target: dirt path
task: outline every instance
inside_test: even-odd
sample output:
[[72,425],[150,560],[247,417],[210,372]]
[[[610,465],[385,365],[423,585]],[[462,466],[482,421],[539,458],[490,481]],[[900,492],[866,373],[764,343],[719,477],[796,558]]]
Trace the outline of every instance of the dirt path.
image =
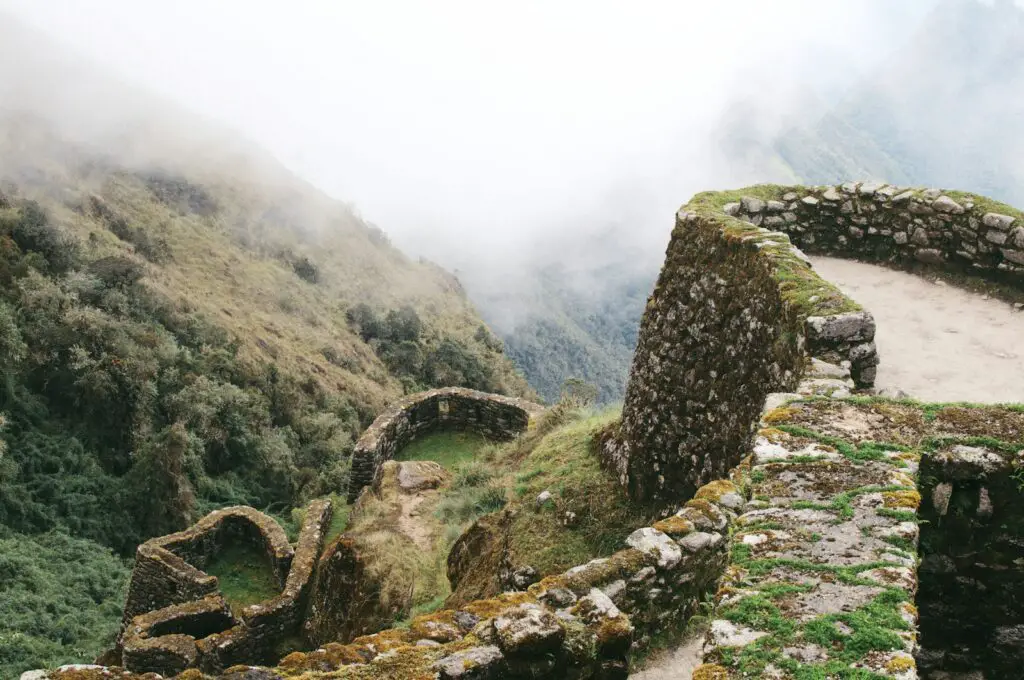
[[703,634],[686,641],[680,646],[652,659],[643,670],[631,673],[629,677],[630,680],[690,680],[693,671],[700,663],[703,639]]
[[876,386],[899,388],[916,398],[928,401],[1024,402],[1024,313],[1003,302],[990,299],[921,277],[876,266],[851,261],[828,258],[812,258],[816,271],[870,310],[877,321],[876,340],[881,361]]
[[420,549],[427,551],[431,549],[434,538],[432,527],[420,520],[420,513],[417,509],[426,499],[426,495],[437,496],[437,491],[421,491],[412,495],[400,494],[399,498],[401,509],[401,513],[398,519],[397,526],[399,531],[409,537]]

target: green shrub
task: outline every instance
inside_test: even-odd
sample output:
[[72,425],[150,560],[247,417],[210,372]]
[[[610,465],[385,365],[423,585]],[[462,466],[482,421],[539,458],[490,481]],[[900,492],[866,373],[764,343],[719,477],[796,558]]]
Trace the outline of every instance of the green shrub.
[[10,532],[0,527],[0,678],[15,678],[26,670],[90,661],[112,645],[118,630],[130,566],[103,546],[59,532],[30,536]]

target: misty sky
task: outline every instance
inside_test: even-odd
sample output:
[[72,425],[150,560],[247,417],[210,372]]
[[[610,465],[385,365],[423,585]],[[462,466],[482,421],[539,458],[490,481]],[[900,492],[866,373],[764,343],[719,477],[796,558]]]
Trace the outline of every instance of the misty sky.
[[434,256],[456,242],[467,253],[504,251],[558,230],[569,231],[608,220],[633,223],[637,232],[666,239],[674,210],[696,190],[760,178],[732,178],[715,147],[714,130],[722,114],[732,106],[756,106],[757,118],[769,128],[810,103],[797,95],[808,84],[825,102],[842,95],[845,83],[867,72],[903,43],[936,0],[795,1],[635,2],[461,2],[182,0],[158,3],[135,0],[0,0],[0,6],[118,71],[123,76],[239,129],[327,192],[350,202],[408,249]]

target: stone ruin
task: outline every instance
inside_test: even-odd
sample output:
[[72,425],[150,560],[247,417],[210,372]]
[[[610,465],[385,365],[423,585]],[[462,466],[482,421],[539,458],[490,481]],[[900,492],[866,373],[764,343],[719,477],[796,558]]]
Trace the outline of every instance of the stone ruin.
[[349,502],[353,502],[362,489],[372,484],[379,476],[382,465],[417,437],[439,429],[470,430],[496,441],[510,440],[527,429],[532,419],[543,411],[543,407],[529,401],[462,388],[448,387],[410,395],[400,400],[378,416],[357,442],[353,452],[349,490]]
[[[220,673],[229,680],[331,677],[336,678],[627,678],[630,653],[685,625],[711,591],[710,621],[693,680],[803,677],[1001,680],[1020,677],[1024,612],[1024,408],[1017,406],[930,405],[851,394],[871,388],[878,363],[872,315],[816,274],[800,248],[909,267],[948,268],[1022,288],[1024,216],[981,197],[866,183],[827,187],[754,187],[733,192],[700,194],[680,210],[660,278],[645,313],[620,425],[601,442],[601,459],[634,498],[662,510],[664,518],[631,534],[620,552],[544,579],[525,590],[412,619],[411,625],[288,655],[275,669],[235,666]],[[358,492],[403,443],[452,414],[450,397],[411,401],[382,416],[360,441]],[[180,591],[204,603],[193,620],[225,625],[222,603],[197,578],[184,580]],[[498,430],[510,435],[528,425],[531,409],[499,401],[505,415]],[[175,637],[175,625],[158,628],[153,640]],[[168,596],[154,586],[152,601],[164,604]],[[194,643],[200,661],[206,648],[202,638]]]
[[[125,667],[138,672],[154,672],[169,676],[194,666],[213,673],[241,662],[270,662],[279,643],[300,633],[307,611],[314,570],[333,513],[330,499],[314,501],[308,508],[296,548],[292,548],[278,522],[249,507],[233,507],[214,511],[185,531],[149,540],[138,548],[125,607],[124,624],[115,652]],[[217,579],[201,570],[229,542],[241,541],[262,549],[280,587],[280,594],[269,600],[243,608],[239,613],[233,613],[219,591]]]

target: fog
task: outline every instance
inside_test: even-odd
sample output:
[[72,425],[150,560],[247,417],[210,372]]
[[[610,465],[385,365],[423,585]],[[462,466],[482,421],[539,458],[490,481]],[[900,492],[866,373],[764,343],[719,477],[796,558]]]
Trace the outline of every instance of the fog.
[[[770,3],[753,0],[705,3],[657,2],[381,2],[194,0],[160,3],[125,0],[0,0],[0,7],[91,58],[121,78],[239,130],[327,193],[355,204],[366,218],[382,226],[402,248],[456,267],[514,262],[519,255],[536,256],[535,243],[569,247],[580,236],[621,223],[630,242],[660,244],[666,238],[674,210],[696,190],[767,179],[726,159],[715,139],[724,116],[739,109],[767,135],[793,115],[836,100],[856,78],[869,72],[899,46],[934,2],[873,0],[856,3],[786,0]],[[117,99],[79,101],[62,115],[117,119],[121,108]]]

